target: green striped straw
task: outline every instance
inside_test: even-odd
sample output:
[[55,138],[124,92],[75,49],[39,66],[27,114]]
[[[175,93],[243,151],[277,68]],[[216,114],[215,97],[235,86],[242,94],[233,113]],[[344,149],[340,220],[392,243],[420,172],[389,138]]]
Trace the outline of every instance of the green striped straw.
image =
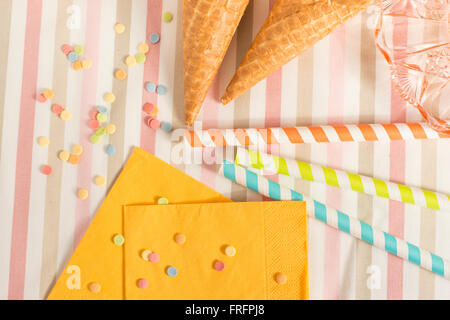
[[260,152],[242,148],[238,148],[236,158],[236,164],[249,168],[261,170],[265,172],[281,174],[310,181],[324,183],[331,186],[349,189],[366,194],[403,202],[420,206],[436,210],[450,211],[450,196],[443,194],[427,190],[395,183],[374,178],[316,165],[300,161],[267,154]]
[[261,176],[249,170],[227,161],[220,168],[220,174],[234,182],[272,199],[277,200],[305,201],[307,206],[307,215],[323,222],[330,226],[340,230],[349,234],[376,247],[384,250],[403,259],[407,260],[423,268],[446,278],[450,279],[449,261],[428,251],[418,247],[410,243],[385,232],[380,231],[367,224],[348,215],[327,206],[310,198],[305,197],[301,194],[291,189],[286,188],[275,182]]

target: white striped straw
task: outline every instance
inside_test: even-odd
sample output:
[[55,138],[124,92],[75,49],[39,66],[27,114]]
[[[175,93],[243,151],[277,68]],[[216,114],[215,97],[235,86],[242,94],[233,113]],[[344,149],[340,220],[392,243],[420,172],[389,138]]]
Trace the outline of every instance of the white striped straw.
[[384,250],[403,259],[407,260],[423,268],[446,278],[450,279],[449,261],[428,251],[418,247],[406,241],[396,237],[388,233],[375,229],[371,226],[346,214],[331,208],[315,200],[308,198],[293,190],[284,187],[247,169],[238,166],[225,160],[221,167],[220,172],[223,176],[262,195],[278,200],[306,201],[308,215],[325,223],[328,225],[345,232],[376,247]]

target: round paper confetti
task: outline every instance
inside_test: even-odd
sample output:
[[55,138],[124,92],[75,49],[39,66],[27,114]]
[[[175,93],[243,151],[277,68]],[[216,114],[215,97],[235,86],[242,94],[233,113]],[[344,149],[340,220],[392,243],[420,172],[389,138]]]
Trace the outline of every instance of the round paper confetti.
[[71,63],[73,63],[79,60],[79,57],[77,53],[75,52],[71,52],[68,54],[68,58]]
[[146,62],[146,58],[145,54],[141,53],[140,53],[135,56],[136,60],[137,63],[140,64],[144,64]]
[[64,111],[64,108],[60,105],[56,104],[52,106],[52,112],[59,115]]
[[106,183],[106,179],[102,176],[97,176],[94,181],[97,186],[104,186]]
[[44,97],[48,99],[53,99],[55,95],[54,91],[50,89],[45,89],[43,93]]
[[219,271],[219,272],[224,270],[225,269],[225,265],[224,262],[220,261],[215,261],[214,265],[214,269],[217,271]]
[[58,157],[61,161],[67,162],[68,161],[70,157],[70,153],[68,152],[69,151],[63,150],[59,152]]
[[47,147],[50,143],[50,139],[47,137],[40,137],[39,136],[38,141],[39,146],[43,147]]
[[94,109],[89,112],[90,119],[95,120],[96,120],[97,114],[100,112],[96,109]]
[[82,63],[82,62],[78,60],[79,61],[75,61],[72,66],[75,71],[79,71],[83,68]]
[[95,134],[90,137],[90,142],[93,144],[97,144],[101,141],[101,137]]
[[89,123],[89,127],[94,130],[97,130],[100,126],[100,124],[98,120],[90,120]]
[[71,119],[72,115],[70,111],[66,109],[64,110],[59,114],[61,115],[59,115],[62,120],[67,121]]
[[150,118],[148,122],[148,126],[154,130],[160,129],[161,125],[160,121],[155,118]]
[[86,59],[82,61],[82,68],[85,69],[91,69],[92,65],[92,60],[88,59]]
[[107,145],[109,146],[106,146],[105,151],[109,156],[111,156],[115,155],[116,151],[116,150],[115,146],[111,145]]
[[150,103],[146,103],[143,107],[143,111],[147,113],[148,114],[149,114],[153,111],[154,107],[154,105]]
[[61,161],[66,162],[69,160],[71,154],[69,154],[71,153],[65,150],[61,150],[58,155],[58,157]]
[[137,286],[141,289],[146,289],[149,285],[149,284],[148,280],[144,279],[139,279],[137,282]]
[[186,236],[184,234],[179,233],[175,234],[174,239],[174,240],[177,244],[182,245],[186,242]]
[[47,99],[43,94],[39,94],[37,97],[38,102],[43,103],[44,103],[48,100]]
[[73,145],[72,152],[75,156],[76,155],[80,156],[83,152],[83,147],[80,145],[75,145],[74,147]]
[[116,96],[112,93],[106,93],[104,97],[104,99],[106,102],[111,104],[115,102],[116,100]]
[[43,174],[48,176],[49,175],[52,173],[52,167],[48,165],[45,165],[41,167],[41,171]]
[[66,55],[71,54],[69,53],[73,52],[73,47],[69,45],[63,45],[62,48],[63,53]]
[[168,199],[161,197],[163,198],[159,198],[158,201],[158,205],[168,205],[169,203]]
[[[108,108],[107,108],[104,106],[98,106],[97,109],[98,112],[103,114],[107,114],[108,112]],[[94,118],[96,119],[96,117],[97,113]]]
[[177,276],[178,272],[176,268],[172,266],[171,266],[167,268],[167,272],[166,270],[168,276],[173,277]]
[[236,253],[236,249],[232,246],[227,246],[225,249],[225,254],[229,257],[234,257]]
[[171,22],[173,19],[173,14],[170,12],[164,12],[162,16],[163,21],[167,23]]
[[119,69],[115,71],[115,78],[119,80],[125,80],[127,78],[127,74],[125,70],[121,69]]
[[74,48],[74,52],[79,56],[80,56],[84,54],[84,47],[80,45],[76,45]]
[[157,44],[160,40],[160,35],[157,33],[152,33],[149,37],[150,42],[154,44]]
[[96,135],[100,137],[104,136],[106,133],[106,128],[102,127],[101,127],[95,132],[95,136]]
[[275,276],[275,280],[278,284],[282,284],[281,285],[286,283],[287,281],[287,276],[285,274],[281,273],[277,273]]
[[150,92],[151,93],[155,92],[157,87],[156,84],[155,84],[151,82],[147,82],[145,86],[146,91]]
[[152,116],[154,116],[158,115],[159,111],[159,108],[157,106],[153,106],[153,109],[148,113]]
[[113,240],[114,244],[118,246],[122,246],[124,244],[125,240],[125,239],[122,234],[118,234],[114,236]]
[[125,60],[126,65],[130,67],[136,65],[137,61],[136,63],[136,58],[133,56],[128,56]]
[[78,165],[80,162],[81,161],[80,156],[73,154],[72,153],[69,157],[68,162],[73,165]]
[[172,124],[167,122],[162,122],[161,125],[161,129],[166,132],[171,132],[172,130]]
[[84,189],[79,189],[78,193],[77,194],[78,198],[82,200],[84,200],[88,198],[89,197],[89,193],[88,190]]
[[93,282],[91,283],[89,283],[88,288],[89,291],[93,293],[99,293],[101,290],[101,285],[99,283]]
[[111,135],[115,134],[116,130],[116,126],[115,125],[110,123],[110,125],[109,123],[106,127],[106,133],[110,135]]
[[160,258],[159,254],[158,254],[154,252],[152,252],[149,256],[148,260],[153,263],[155,263],[159,262]]
[[159,95],[163,95],[167,94],[167,88],[165,86],[162,85],[158,86],[157,91],[157,92]]
[[141,258],[146,261],[149,261],[149,257],[152,252],[150,250],[146,249],[144,250],[142,250],[141,254]]
[[107,114],[102,113],[98,113],[96,118],[99,123],[105,123],[108,119],[108,118]]
[[115,32],[118,34],[122,34],[124,33],[126,29],[125,25],[121,24],[122,23],[117,23],[114,27]]
[[149,49],[149,47],[147,43],[144,42],[140,44],[138,48],[139,52],[142,52],[140,53],[144,54],[148,53]]

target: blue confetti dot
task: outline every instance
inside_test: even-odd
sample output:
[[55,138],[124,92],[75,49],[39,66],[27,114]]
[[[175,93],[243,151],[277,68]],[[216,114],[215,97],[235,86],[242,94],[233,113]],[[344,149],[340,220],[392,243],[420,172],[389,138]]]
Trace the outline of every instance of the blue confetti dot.
[[163,122],[161,125],[161,129],[166,132],[171,132],[172,130],[172,124],[167,122]]
[[150,35],[149,39],[151,43],[155,44],[159,42],[160,40],[160,35],[156,33],[154,33]]
[[167,271],[167,275],[171,277],[173,277],[177,276],[178,272],[176,268],[172,266],[168,268]]
[[105,150],[108,155],[112,156],[116,153],[116,149],[115,146],[111,145],[107,145],[109,146],[106,146],[106,150]]
[[160,95],[165,95],[167,92],[167,88],[165,86],[161,85],[159,87],[158,85],[157,92]]
[[98,106],[97,109],[98,112],[103,114],[107,114],[108,113],[108,109],[106,107],[102,106]]
[[155,92],[157,87],[156,84],[149,82],[147,82],[145,87],[147,91],[152,93]]
[[73,52],[72,52],[68,54],[68,57],[69,61],[73,63],[79,60],[79,57],[77,53]]

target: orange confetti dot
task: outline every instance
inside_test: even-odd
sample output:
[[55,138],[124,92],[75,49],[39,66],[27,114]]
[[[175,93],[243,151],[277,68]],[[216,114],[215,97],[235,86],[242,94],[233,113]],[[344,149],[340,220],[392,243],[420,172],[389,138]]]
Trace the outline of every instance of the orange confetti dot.
[[83,68],[82,63],[82,62],[78,60],[74,62],[72,66],[75,71],[79,71]]
[[77,165],[79,164],[81,160],[79,155],[71,154],[68,161],[69,161],[69,163],[73,165]]
[[47,99],[53,99],[55,95],[54,91],[50,89],[45,89],[43,93],[43,96]]
[[125,70],[121,69],[117,69],[119,70],[116,70],[115,75],[116,79],[121,80],[125,80],[127,78],[127,74]]
[[101,285],[99,283],[93,282],[88,285],[88,290],[93,293],[99,293],[101,290]]

